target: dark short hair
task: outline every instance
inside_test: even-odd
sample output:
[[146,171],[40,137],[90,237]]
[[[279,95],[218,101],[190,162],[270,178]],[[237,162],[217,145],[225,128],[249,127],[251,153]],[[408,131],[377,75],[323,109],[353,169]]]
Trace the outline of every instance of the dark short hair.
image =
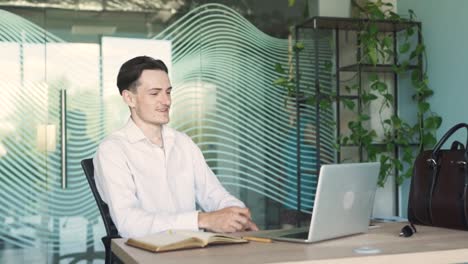
[[134,58],[133,58],[122,64],[117,77],[117,84],[120,94],[125,90],[134,90],[137,86],[137,81],[141,75],[144,70],[160,70],[168,73],[167,67],[163,61],[155,59],[151,57],[147,56],[139,56]]

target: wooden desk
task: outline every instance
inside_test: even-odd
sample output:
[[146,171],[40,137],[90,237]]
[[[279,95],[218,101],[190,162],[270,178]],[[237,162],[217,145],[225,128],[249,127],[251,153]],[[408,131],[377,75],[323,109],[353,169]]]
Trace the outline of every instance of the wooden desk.
[[[311,244],[302,244],[281,242],[265,243],[253,242],[237,245],[210,246],[205,248],[185,250],[162,253],[153,253],[125,245],[126,239],[113,239],[111,245],[112,251],[122,260],[126,263],[199,263],[203,264],[256,263],[298,262],[303,263],[317,263],[327,258],[327,263],[395,263],[399,261],[400,263],[417,262],[431,263],[468,262],[468,232],[423,226],[417,226],[419,232],[409,238],[404,238],[397,236],[403,223],[379,223],[380,227],[370,230],[368,234],[363,234]],[[357,254],[354,249],[368,247],[382,251],[376,254]]]

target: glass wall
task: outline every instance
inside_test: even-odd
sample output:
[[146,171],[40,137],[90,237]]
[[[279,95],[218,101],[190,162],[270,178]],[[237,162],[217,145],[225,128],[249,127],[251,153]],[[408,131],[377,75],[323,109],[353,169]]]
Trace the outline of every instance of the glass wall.
[[[66,262],[84,260],[103,262],[103,247],[100,239],[104,234],[102,222],[80,165],[82,159],[93,157],[96,147],[105,136],[125,123],[129,116],[128,109],[122,101],[115,83],[118,68],[125,60],[138,55],[147,55],[163,59],[168,65],[174,90],[170,125],[190,136],[200,147],[209,165],[226,188],[251,208],[254,219],[262,229],[277,228],[291,222],[288,212],[298,210],[297,183],[298,166],[314,166],[313,150],[304,151],[304,163],[298,163],[295,155],[297,151],[296,126],[291,120],[295,108],[285,100],[286,91],[272,84],[278,76],[274,69],[275,63],[288,64],[288,41],[270,36],[262,32],[232,9],[218,4],[210,4],[195,8],[155,36],[148,37],[146,23],[139,23],[134,33],[104,34],[105,28],[95,35],[72,35],[55,30],[47,30],[57,12],[29,18],[36,22],[0,9],[0,100],[3,110],[0,114],[0,186],[2,190],[0,229],[0,262],[6,261],[35,263]],[[315,193],[315,171],[310,171],[312,177],[304,183],[310,195]],[[313,119],[314,108],[307,106],[303,116]],[[313,195],[302,197],[302,204],[313,204]],[[306,76],[302,81],[313,80],[314,76]],[[299,208],[310,213],[310,206]],[[303,128],[313,134],[312,128]]]

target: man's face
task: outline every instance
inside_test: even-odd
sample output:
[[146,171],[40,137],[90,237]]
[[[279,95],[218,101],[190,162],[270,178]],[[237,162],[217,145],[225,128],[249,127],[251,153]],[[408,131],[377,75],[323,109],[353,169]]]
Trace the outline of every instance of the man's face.
[[132,91],[124,90],[123,96],[126,103],[130,106],[133,118],[136,119],[135,122],[142,122],[148,125],[162,125],[169,122],[169,111],[171,103],[171,93],[172,87],[168,76],[166,72],[159,70],[144,70],[137,82],[136,91]]

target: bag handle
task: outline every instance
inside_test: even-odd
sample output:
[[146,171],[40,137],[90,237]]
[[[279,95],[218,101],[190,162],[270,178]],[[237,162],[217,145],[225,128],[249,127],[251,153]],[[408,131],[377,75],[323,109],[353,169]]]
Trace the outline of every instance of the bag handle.
[[453,141],[451,145],[450,150],[465,150],[465,146],[460,142],[456,140],[454,141]]
[[[448,139],[451,136],[458,130],[463,127],[467,129],[468,132],[468,124],[464,123],[459,123],[451,128],[451,129],[444,134],[444,135],[435,146],[433,151],[432,154],[432,160],[435,164],[436,163],[436,159],[441,148]],[[465,146],[467,146],[468,144],[468,135],[467,137],[467,142]]]

